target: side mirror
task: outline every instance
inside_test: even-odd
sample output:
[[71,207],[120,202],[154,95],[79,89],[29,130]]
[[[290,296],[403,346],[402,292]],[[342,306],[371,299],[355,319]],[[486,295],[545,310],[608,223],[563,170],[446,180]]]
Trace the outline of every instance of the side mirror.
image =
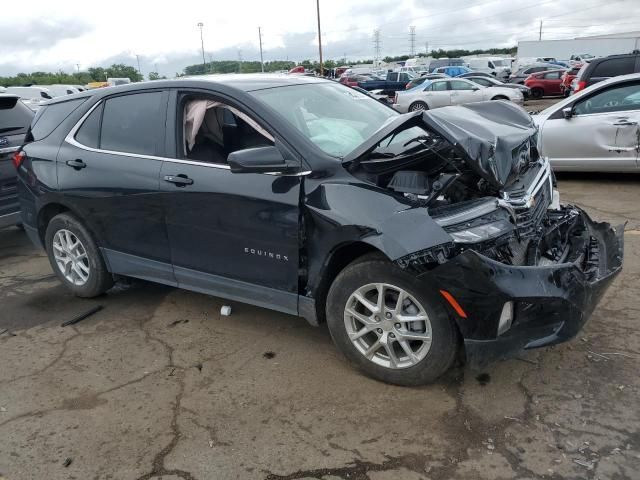
[[299,165],[295,162],[285,160],[281,152],[274,146],[266,146],[264,147],[250,148],[233,152],[228,156],[227,161],[230,166],[231,173],[286,173],[296,168]]
[[573,107],[569,106],[571,107],[566,107],[562,109],[562,113],[564,118],[568,120],[572,118],[573,116]]

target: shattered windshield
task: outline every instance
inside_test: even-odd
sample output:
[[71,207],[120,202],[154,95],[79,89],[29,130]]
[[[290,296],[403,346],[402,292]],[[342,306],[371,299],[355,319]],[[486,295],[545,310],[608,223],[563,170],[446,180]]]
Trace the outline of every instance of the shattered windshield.
[[396,117],[397,113],[368,96],[348,87],[339,84],[328,83],[322,84],[297,85],[259,90],[251,93],[282,115],[298,130],[327,154],[338,157],[342,157],[360,145],[390,119]]

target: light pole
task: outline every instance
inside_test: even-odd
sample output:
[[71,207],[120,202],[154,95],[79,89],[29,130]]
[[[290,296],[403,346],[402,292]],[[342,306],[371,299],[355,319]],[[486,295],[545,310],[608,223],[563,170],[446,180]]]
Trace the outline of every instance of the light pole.
[[261,64],[261,72],[264,73],[264,66],[263,55],[262,44],[261,27],[258,27],[259,39],[260,52]]
[[202,55],[203,65],[203,73],[206,73],[206,64],[204,48],[203,37],[203,29],[204,23],[200,22],[196,25],[198,26],[200,30],[201,42]]
[[316,0],[317,6],[317,20],[318,32],[319,52],[320,72],[320,76],[323,76],[323,64],[322,49],[321,34],[321,30],[320,13],[319,0]]
[[136,56],[138,68],[138,72],[139,74],[142,78],[144,81],[144,76],[143,76],[141,71],[139,55],[138,54],[134,55]]

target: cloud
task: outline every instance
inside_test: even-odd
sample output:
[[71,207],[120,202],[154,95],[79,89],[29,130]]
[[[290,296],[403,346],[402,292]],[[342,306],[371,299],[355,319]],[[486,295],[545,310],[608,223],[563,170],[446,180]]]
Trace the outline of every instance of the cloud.
[[91,30],[91,25],[83,20],[76,18],[45,18],[38,17],[34,18],[24,18],[20,23],[19,33],[14,26],[4,22],[0,22],[0,44],[4,52],[13,54],[43,48],[50,48],[64,40],[80,38]]

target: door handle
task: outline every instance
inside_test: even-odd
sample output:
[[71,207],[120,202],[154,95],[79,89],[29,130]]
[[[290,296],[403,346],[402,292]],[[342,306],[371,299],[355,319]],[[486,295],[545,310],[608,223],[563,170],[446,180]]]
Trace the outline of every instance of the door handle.
[[639,124],[637,122],[624,119],[621,119],[616,122],[613,123],[614,126],[634,126]]
[[166,182],[172,183],[180,187],[191,185],[195,182],[190,178],[183,174],[176,175],[167,175],[163,177]]
[[66,164],[67,165],[75,169],[75,170],[79,170],[86,167],[87,165],[80,159],[76,159],[74,160],[69,160],[65,162]]

